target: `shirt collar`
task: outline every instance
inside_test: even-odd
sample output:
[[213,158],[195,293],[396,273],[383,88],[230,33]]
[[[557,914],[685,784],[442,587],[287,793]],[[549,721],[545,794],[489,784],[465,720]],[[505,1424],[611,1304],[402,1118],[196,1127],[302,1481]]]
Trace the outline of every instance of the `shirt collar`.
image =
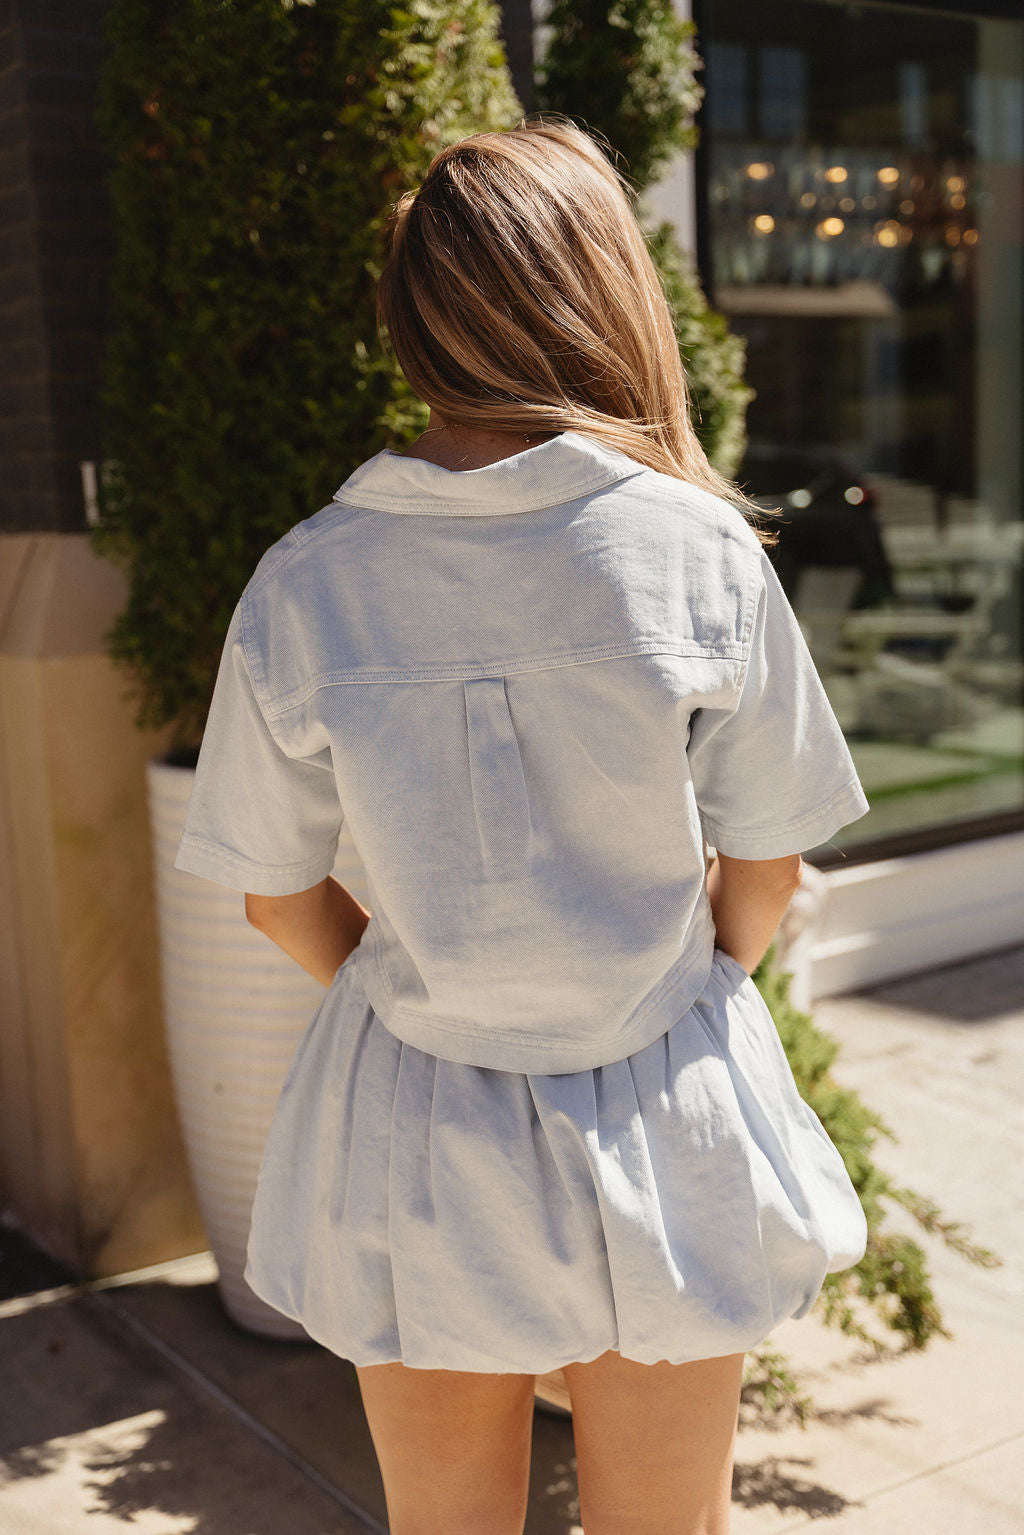
[[465,471],[451,471],[425,460],[384,450],[355,470],[336,492],[333,500],[371,510],[432,515],[498,515],[535,510],[575,500],[642,471],[644,466],[593,438],[574,431],[569,431],[489,466]]

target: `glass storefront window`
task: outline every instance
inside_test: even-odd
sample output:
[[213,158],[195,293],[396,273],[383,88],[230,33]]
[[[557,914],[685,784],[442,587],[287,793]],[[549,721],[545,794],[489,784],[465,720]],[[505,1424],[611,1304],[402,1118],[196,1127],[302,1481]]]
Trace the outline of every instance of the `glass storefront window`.
[[702,242],[709,297],[747,341],[747,378],[758,393],[748,412],[749,448],[738,478],[754,496],[783,510],[776,561],[865,784],[872,811],[835,840],[845,850],[915,833],[955,835],[1024,811],[1024,740],[1022,400],[1022,257],[1024,253],[1024,23],[879,4],[837,4],[827,0],[708,0],[698,11],[707,92],[702,121]]

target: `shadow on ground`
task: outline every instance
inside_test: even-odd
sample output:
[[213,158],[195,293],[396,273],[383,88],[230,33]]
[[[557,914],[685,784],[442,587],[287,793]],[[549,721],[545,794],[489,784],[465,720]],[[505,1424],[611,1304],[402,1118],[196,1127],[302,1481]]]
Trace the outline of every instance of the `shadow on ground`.
[[961,1023],[980,1023],[1019,1011],[1024,993],[1024,948],[1017,946],[980,957],[976,957],[863,990],[861,995],[884,1004]]
[[782,1512],[798,1512],[814,1517],[827,1517],[836,1515],[851,1505],[840,1495],[795,1473],[797,1468],[813,1466],[813,1458],[783,1457],[770,1456],[755,1463],[736,1462],[733,1480],[733,1502],[748,1508],[772,1506]]

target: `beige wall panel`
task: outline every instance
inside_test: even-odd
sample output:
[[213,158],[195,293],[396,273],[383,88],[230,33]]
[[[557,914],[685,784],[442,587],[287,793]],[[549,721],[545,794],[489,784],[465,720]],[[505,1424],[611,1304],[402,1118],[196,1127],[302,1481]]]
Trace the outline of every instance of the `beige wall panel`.
[[123,599],[120,577],[93,554],[84,535],[36,535],[7,608],[0,648],[0,712],[4,733],[1,785],[10,856],[0,889],[6,927],[13,924],[15,954],[2,954],[3,1014],[0,1023],[0,1081],[6,1190],[16,1211],[50,1246],[88,1273],[100,1275],[163,1260],[205,1246],[178,1128],[161,1022],[144,767],[162,739],[136,730],[123,676],[107,660],[102,640]]
[[[34,1169],[34,1107],[28,1033],[24,1025],[26,1004],[17,929],[12,916],[17,907],[14,855],[14,811],[6,748],[11,735],[4,706],[9,693],[0,667],[0,1137],[0,1201],[5,1207],[13,1197],[8,1169],[13,1166],[25,1167],[30,1178]],[[9,612],[23,580],[34,542],[30,534],[8,536],[0,540],[0,637],[7,633]],[[20,1111],[12,1112],[12,1105],[20,1105]]]

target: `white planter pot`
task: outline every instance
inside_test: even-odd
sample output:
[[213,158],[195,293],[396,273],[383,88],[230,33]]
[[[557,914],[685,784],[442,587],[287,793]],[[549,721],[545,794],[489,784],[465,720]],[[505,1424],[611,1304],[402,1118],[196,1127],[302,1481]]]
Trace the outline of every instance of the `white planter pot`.
[[[246,922],[242,894],[173,868],[195,772],[153,760],[147,770],[153,843],[163,1000],[171,1069],[190,1166],[210,1245],[219,1266],[219,1290],[227,1312],[242,1326],[265,1335],[292,1339],[306,1336],[301,1327],[256,1298],[243,1279],[246,1244],[261,1155],[282,1083],[297,1045],[324,992],[321,986]],[[334,874],[365,905],[368,901],[365,874],[344,827]]]

